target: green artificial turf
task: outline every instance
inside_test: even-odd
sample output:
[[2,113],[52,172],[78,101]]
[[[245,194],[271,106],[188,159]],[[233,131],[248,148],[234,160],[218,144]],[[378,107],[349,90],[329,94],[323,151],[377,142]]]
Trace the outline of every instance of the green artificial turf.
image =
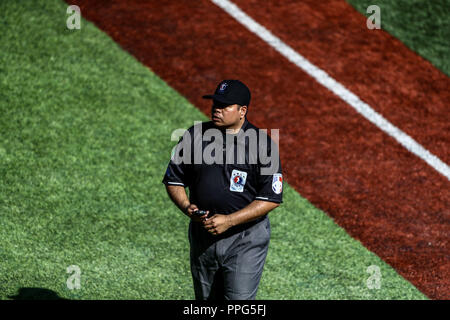
[[429,61],[436,67],[450,77],[450,0],[379,0],[375,1],[371,0],[346,0],[353,6],[364,15],[368,17],[373,13],[367,13],[367,8],[371,5],[377,5],[380,7],[381,19],[381,28],[387,31],[392,35],[400,40],[411,49]]
[[[66,25],[66,4],[59,0],[0,1],[0,244],[0,299],[41,298],[96,299],[194,299],[189,266],[189,249],[187,235],[188,219],[172,205],[161,182],[174,142],[169,139],[173,129],[190,127],[195,120],[207,120],[202,113],[90,23],[83,20],[81,30],[67,30]],[[427,298],[376,256],[348,235],[327,216],[286,185],[283,205],[270,214],[272,225],[272,240],[258,295],[258,299],[422,299]],[[67,287],[67,267],[77,265],[81,271],[81,288],[72,290]],[[381,268],[381,289],[368,289],[366,282],[370,275],[366,270],[372,264]]]

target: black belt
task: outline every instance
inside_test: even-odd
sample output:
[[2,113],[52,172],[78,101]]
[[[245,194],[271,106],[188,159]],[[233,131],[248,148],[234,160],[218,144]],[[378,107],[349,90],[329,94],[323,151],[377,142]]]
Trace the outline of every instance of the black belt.
[[244,231],[257,224],[261,222],[266,219],[267,219],[267,214],[263,216],[251,221],[241,224],[237,225],[232,227],[222,234],[225,237]]
[[195,223],[194,221],[190,221],[195,225],[196,228],[200,228],[201,230],[200,232],[207,236],[207,237],[211,239],[209,240],[216,241],[220,239],[226,238],[237,233],[244,231],[261,222],[268,218],[267,214],[263,216],[251,221],[231,227],[223,233],[218,235],[213,235],[211,234],[202,227],[200,223]]

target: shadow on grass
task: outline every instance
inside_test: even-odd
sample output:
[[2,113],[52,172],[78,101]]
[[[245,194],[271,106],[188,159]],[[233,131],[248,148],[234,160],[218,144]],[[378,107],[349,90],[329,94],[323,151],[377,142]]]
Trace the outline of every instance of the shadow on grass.
[[13,296],[8,296],[9,299],[18,300],[68,300],[66,299],[61,297],[55,292],[51,290],[42,288],[20,288],[17,295]]

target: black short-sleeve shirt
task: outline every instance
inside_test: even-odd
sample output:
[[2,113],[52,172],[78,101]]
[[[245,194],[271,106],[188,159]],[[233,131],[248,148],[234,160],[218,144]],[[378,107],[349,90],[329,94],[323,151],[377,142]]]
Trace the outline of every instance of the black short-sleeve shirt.
[[255,200],[259,200],[282,203],[283,181],[278,146],[266,133],[253,125],[246,120],[238,134],[229,134],[218,128],[210,121],[197,124],[188,129],[180,140],[175,148],[163,179],[163,183],[167,185],[177,185],[188,187],[190,202],[197,205],[199,209],[221,214],[230,214],[243,208]]

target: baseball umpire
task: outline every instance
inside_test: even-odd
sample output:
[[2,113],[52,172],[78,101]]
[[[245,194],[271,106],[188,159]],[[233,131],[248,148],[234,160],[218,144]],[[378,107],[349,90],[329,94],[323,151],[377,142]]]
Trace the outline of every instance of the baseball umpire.
[[[187,130],[177,145],[168,166],[163,182],[170,198],[179,209],[191,219],[188,232],[190,245],[190,262],[196,300],[254,300],[257,292],[268,250],[270,238],[270,223],[267,214],[282,203],[282,173],[277,144],[266,133],[253,125],[246,119],[251,97],[249,88],[239,80],[222,80],[213,94],[202,97],[206,99],[212,99],[211,121],[198,123]],[[205,153],[214,156],[215,162],[205,159]],[[189,190],[189,198],[185,190],[186,186]],[[207,134],[218,131],[218,135]]]

